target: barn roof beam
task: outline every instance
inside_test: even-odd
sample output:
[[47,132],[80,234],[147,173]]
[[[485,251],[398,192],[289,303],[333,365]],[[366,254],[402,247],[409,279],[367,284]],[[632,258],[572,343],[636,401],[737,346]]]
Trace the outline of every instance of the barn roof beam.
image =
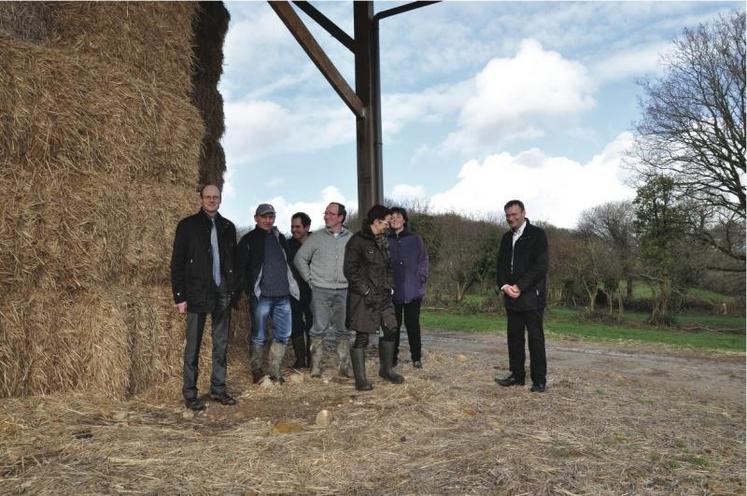
[[295,5],[329,33],[332,36],[336,39],[353,53],[355,53],[355,40],[321,12],[310,4],[308,1],[293,1],[294,6]]
[[417,1],[406,4],[393,8],[385,10],[375,14],[374,19],[377,21],[398,14],[419,8],[427,6],[432,4],[439,3],[439,1]]
[[364,117],[364,104],[355,92],[346,81],[315,39],[303,22],[296,13],[288,1],[269,1],[268,3],[314,63],[351,111],[358,117]]

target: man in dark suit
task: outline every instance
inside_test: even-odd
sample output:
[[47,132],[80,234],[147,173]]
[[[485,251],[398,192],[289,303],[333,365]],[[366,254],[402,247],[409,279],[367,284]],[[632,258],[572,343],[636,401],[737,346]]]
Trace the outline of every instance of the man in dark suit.
[[518,200],[510,200],[504,207],[505,216],[510,229],[502,238],[497,261],[497,288],[503,293],[507,316],[507,337],[509,356],[510,375],[502,379],[495,379],[500,386],[525,385],[525,368],[524,329],[527,331],[530,356],[530,371],[532,382],[531,392],[544,392],[546,388],[546,360],[543,325],[543,313],[546,302],[546,275],[548,267],[548,248],[546,235],[542,229],[531,224],[526,217],[523,203]]
[[205,405],[198,396],[197,385],[199,352],[207,314],[211,313],[212,333],[212,370],[210,392],[210,399],[225,405],[232,405],[236,402],[226,390],[226,358],[231,299],[234,291],[234,261],[236,246],[236,232],[234,224],[220,215],[218,211],[221,201],[221,193],[216,185],[206,185],[200,192],[201,209],[195,214],[180,220],[176,230],[171,262],[171,278],[174,301],[179,313],[188,315],[183,367],[183,395],[186,407],[194,411],[204,410]]

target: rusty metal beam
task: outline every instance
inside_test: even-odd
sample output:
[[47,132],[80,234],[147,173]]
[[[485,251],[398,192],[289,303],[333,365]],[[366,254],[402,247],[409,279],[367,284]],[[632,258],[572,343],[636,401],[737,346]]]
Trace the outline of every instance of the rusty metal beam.
[[349,85],[319,45],[303,22],[298,16],[288,1],[269,1],[268,3],[314,63],[352,112],[359,118],[364,117],[364,105],[362,101]]
[[404,5],[379,12],[374,17],[376,21],[401,13],[434,4],[440,1],[416,1]]
[[331,35],[352,52],[355,53],[355,41],[348,34],[322,13],[313,6],[307,1],[294,1],[292,3],[309,16]]

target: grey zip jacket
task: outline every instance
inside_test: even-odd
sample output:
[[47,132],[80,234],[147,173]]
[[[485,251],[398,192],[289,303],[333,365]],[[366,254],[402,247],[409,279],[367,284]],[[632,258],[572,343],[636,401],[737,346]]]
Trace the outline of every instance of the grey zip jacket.
[[343,272],[344,255],[346,245],[353,235],[344,226],[336,237],[332,232],[325,228],[313,232],[297,252],[294,261],[295,266],[303,279],[313,287],[317,287],[325,289],[345,289],[349,286]]

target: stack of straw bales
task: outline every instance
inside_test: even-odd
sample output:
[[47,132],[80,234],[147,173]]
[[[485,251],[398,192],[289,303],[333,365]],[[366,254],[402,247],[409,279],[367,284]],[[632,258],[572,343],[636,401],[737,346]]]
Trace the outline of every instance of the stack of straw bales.
[[[205,125],[208,103],[197,109],[192,74],[206,74],[214,94],[221,66],[196,67],[202,41],[198,29],[207,10],[222,15],[221,33],[211,33],[212,53],[220,53],[229,16],[221,3],[208,7],[201,3],[0,3],[0,191],[3,197],[0,207],[0,397],[77,389],[122,397],[179,374],[184,325],[172,306],[168,267],[174,230],[178,220],[198,209],[196,188],[201,178],[221,178],[225,163],[205,160],[205,142],[214,147],[223,130],[222,109],[213,110],[221,124]],[[208,104],[223,106],[218,97]]]

